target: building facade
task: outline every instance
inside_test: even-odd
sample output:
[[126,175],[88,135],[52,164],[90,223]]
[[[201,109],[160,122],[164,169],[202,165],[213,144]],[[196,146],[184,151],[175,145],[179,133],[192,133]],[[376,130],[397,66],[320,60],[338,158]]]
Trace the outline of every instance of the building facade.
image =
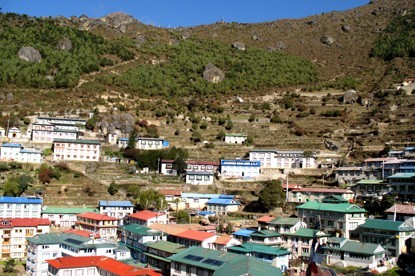
[[249,153],[249,161],[260,161],[262,168],[286,169],[293,168],[300,168],[304,169],[311,168],[316,168],[317,166],[314,155],[310,154],[307,154],[303,151],[285,151],[270,149],[252,149]]
[[105,215],[100,214],[91,212],[81,214],[77,215],[77,221],[75,225],[81,229],[93,232],[99,234],[101,238],[106,239],[113,240],[117,240],[117,231],[118,227],[119,219]]
[[0,160],[7,161],[12,161],[24,163],[41,163],[43,162],[42,153],[41,151],[33,148],[24,148],[21,144],[15,143],[6,143],[1,145],[0,152]]
[[211,171],[187,171],[186,174],[186,184],[195,185],[212,185],[214,181],[214,173]]
[[260,161],[254,161],[238,159],[232,160],[221,159],[220,164],[220,173],[221,177],[226,178],[254,178],[259,176],[260,172],[260,168],[261,166]]
[[[169,143],[167,140],[160,138],[139,137],[138,137],[136,140],[136,144],[135,147],[136,149],[149,150],[157,150],[169,147]],[[129,138],[118,138],[118,142],[117,143],[120,148],[124,148],[127,147]]]
[[99,211],[101,214],[116,218],[120,220],[120,225],[124,224],[123,223],[123,218],[127,216],[127,215],[131,215],[134,211],[134,205],[129,201],[112,201],[100,200],[99,203]]
[[225,134],[225,135],[224,139],[225,143],[234,144],[244,144],[246,139],[248,138],[248,135],[244,134]]
[[233,196],[229,198],[211,198],[206,204],[208,213],[209,212],[213,212],[218,216],[227,215],[228,212],[235,212],[239,210],[240,203],[234,199],[233,200]]
[[42,209],[43,199],[40,197],[16,197],[2,196],[0,199],[0,218],[40,218]]
[[51,224],[56,227],[70,227],[74,226],[77,220],[77,215],[82,214],[88,212],[93,212],[98,213],[98,210],[93,208],[75,207],[61,207],[47,206],[42,209],[42,218],[46,218],[50,220]]
[[84,140],[76,139],[78,140],[64,139],[54,139],[53,144],[53,160],[57,161],[61,160],[76,161],[91,161],[95,162],[99,161],[100,155],[100,149],[101,143],[96,140]]

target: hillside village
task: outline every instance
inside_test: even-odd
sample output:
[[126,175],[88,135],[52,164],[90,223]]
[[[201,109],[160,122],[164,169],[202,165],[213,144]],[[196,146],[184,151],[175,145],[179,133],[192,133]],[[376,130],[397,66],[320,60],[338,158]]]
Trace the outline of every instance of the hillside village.
[[[415,275],[415,67],[413,51],[414,1],[374,1],[350,11],[328,13],[300,19],[290,19],[254,24],[224,22],[187,28],[166,29],[145,25],[127,14],[115,13],[100,18],[76,17],[38,18],[0,12],[0,61],[0,94],[0,269],[6,275],[196,275]],[[30,47],[14,39],[20,35]]]

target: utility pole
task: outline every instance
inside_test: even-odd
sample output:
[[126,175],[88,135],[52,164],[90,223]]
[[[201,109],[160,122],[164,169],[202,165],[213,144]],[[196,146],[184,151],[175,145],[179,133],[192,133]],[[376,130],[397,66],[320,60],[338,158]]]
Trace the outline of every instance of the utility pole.
[[288,195],[289,183],[288,182],[289,172],[287,172],[286,185],[286,202],[288,202]]

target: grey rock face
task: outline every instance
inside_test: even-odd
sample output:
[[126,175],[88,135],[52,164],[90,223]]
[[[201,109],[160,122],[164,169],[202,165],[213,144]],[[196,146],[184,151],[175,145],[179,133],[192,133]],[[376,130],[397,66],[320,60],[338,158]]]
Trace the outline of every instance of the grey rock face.
[[325,35],[327,36],[324,36],[320,38],[320,42],[327,45],[331,45],[335,42],[334,38],[331,37],[331,36]]
[[29,62],[41,62],[42,60],[42,58],[39,52],[39,51],[32,47],[22,47],[18,52],[18,57]]
[[236,48],[236,49],[244,51],[246,48],[245,44],[241,42],[233,42],[232,45],[232,47]]
[[224,79],[225,75],[223,71],[218,68],[210,62],[206,65],[204,72],[203,73],[203,78],[207,81],[213,83],[218,83],[220,82]]
[[343,96],[343,103],[350,104],[356,103],[359,97],[359,96],[356,90],[351,89],[347,91],[346,92]]
[[351,30],[351,27],[348,25],[343,25],[341,29],[343,30],[341,31],[348,32]]
[[71,40],[68,39],[68,38],[64,38],[60,40],[57,45],[58,49],[66,51],[68,51],[72,49],[72,44]]

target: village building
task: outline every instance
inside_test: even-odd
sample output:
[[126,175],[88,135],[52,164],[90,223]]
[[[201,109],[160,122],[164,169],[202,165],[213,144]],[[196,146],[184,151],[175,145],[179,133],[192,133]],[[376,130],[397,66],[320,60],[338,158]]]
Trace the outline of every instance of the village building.
[[387,220],[399,221],[404,222],[409,226],[411,227],[415,227],[415,205],[414,205],[393,204],[395,205],[389,208],[390,209],[385,210],[385,212],[387,216]]
[[272,216],[267,215],[263,215],[265,216],[262,216],[256,220],[258,224],[258,230],[260,230],[264,229],[269,230],[269,222],[276,218],[275,217],[271,215]]
[[98,209],[94,208],[80,207],[61,207],[49,206],[45,206],[42,210],[42,218],[46,218],[50,220],[52,226],[59,227],[70,227],[74,226],[77,220],[76,215],[81,214],[88,212],[93,212],[98,213]]
[[212,198],[206,203],[207,209],[207,211],[212,212],[213,212],[218,216],[227,215],[228,212],[235,212],[239,210],[240,203],[233,198],[233,196],[232,196],[225,198],[227,197]]
[[244,134],[240,134],[237,133],[233,134],[225,134],[225,135],[224,139],[225,143],[234,144],[244,144],[246,139],[248,138],[248,135]]
[[0,196],[0,218],[41,218],[41,213],[43,201],[42,197],[20,197]]
[[359,233],[359,241],[364,242],[373,243],[381,245],[386,249],[386,256],[391,257],[397,257],[401,254],[407,252],[407,246],[405,242],[415,233],[415,228],[411,227],[404,222],[399,221],[395,221],[375,219],[367,219],[365,223],[360,225],[358,229]]
[[221,194],[212,194],[192,193],[182,193],[181,199],[182,199],[181,205],[184,205],[184,209],[193,209],[202,210],[206,207],[206,203],[212,198],[219,198]]
[[212,171],[186,171],[186,177],[185,175],[186,181],[185,179],[186,184],[195,185],[212,185],[214,181],[214,175]]
[[[136,149],[147,150],[157,150],[169,147],[170,143],[166,140],[161,138],[137,137],[135,147]],[[118,142],[117,143],[120,148],[126,148],[128,144],[129,138],[118,138]]]
[[194,230],[187,230],[175,234],[171,234],[175,240],[175,242],[184,246],[189,247],[193,246],[197,246],[205,248],[213,248],[213,243],[217,238],[216,234],[214,233],[205,232]]
[[391,190],[389,183],[384,181],[385,180],[371,179],[363,179],[354,184],[351,188],[351,190],[355,192],[357,197],[375,197],[381,199],[384,195],[388,194]]
[[221,159],[220,164],[220,176],[224,178],[241,178],[245,179],[254,178],[258,177],[260,173],[260,161],[254,161],[238,159],[232,160]]
[[40,116],[36,119],[36,123],[41,124],[61,125],[63,125],[81,127],[86,125],[86,120],[78,117],[54,117]]
[[134,211],[134,205],[129,201],[114,201],[100,200],[98,205],[99,211],[101,214],[109,216],[116,218],[120,220],[120,225],[123,225],[123,218],[128,215],[131,215]]
[[217,237],[217,238],[213,243],[213,249],[227,251],[227,248],[233,246],[241,244],[241,242],[230,235],[224,234],[220,235],[222,236]]
[[283,248],[279,247],[274,247],[252,243],[245,243],[227,248],[227,252],[249,256],[252,256],[281,269],[282,272],[285,272],[289,266],[289,261],[291,253],[287,250]]
[[346,189],[341,189],[319,188],[313,188],[305,187],[303,188],[295,188],[291,190],[288,194],[288,202],[296,202],[298,203],[310,201],[322,202],[325,197],[333,195],[339,196],[344,198],[347,200],[353,200],[354,196],[353,191]]
[[279,233],[283,234],[288,233],[294,233],[300,228],[306,228],[307,226],[305,222],[303,222],[302,218],[281,217],[276,217],[278,218],[274,218],[268,222],[268,229],[270,230],[274,230]]
[[25,259],[27,256],[27,238],[32,237],[38,234],[49,233],[50,229],[50,222],[48,219],[38,218],[0,218],[0,258],[3,259],[15,258],[16,259]]
[[53,144],[53,160],[57,161],[61,160],[74,161],[91,161],[95,162],[99,161],[100,155],[100,151],[101,143],[97,140],[82,140],[78,139],[74,140],[68,139],[54,139]]
[[381,178],[381,173],[377,170],[371,169],[373,168],[361,167],[339,167],[334,170],[335,175],[335,179],[339,184],[350,183],[354,183],[360,180],[371,179],[376,179]]
[[42,163],[43,161],[42,155],[42,151],[36,149],[30,148],[24,148],[21,144],[17,143],[5,143],[1,145],[0,150],[0,160],[5,161],[12,161],[24,163]]
[[393,193],[400,197],[401,201],[407,201],[414,202],[415,200],[415,173],[397,173],[388,177],[388,181],[392,189]]
[[227,252],[203,248],[197,247],[190,247],[170,257],[171,265],[170,276],[182,276],[189,275],[193,276],[204,275],[220,276],[224,275],[229,276],[252,275],[271,276],[282,276],[282,273],[280,269],[255,258],[249,256]]
[[365,214],[368,212],[354,204],[344,203],[324,203],[309,201],[297,207],[298,211],[298,216],[303,219],[306,224],[311,228],[317,225],[326,232],[331,233],[336,233],[346,238],[350,238],[350,233],[357,229],[358,225],[363,224],[366,220]]
[[168,205],[168,208],[172,210],[177,210],[184,209],[184,204],[180,204],[182,203],[181,200],[182,192],[181,190],[167,189],[162,189],[158,191],[165,196],[165,199]]
[[381,265],[385,257],[385,248],[378,244],[372,243],[363,243],[356,241],[349,240],[344,238],[334,237],[330,237],[322,248],[323,249],[326,262],[329,265],[335,265],[341,263],[347,266],[375,268]]
[[130,224],[121,228],[121,241],[131,250],[131,254],[134,259],[139,260],[145,260],[145,256],[144,253],[146,248],[145,244],[149,242],[156,242],[160,240],[166,240],[167,236],[163,232],[152,229],[142,225],[134,224]]
[[[186,172],[193,171],[214,172],[218,171],[219,167],[219,162],[215,161],[193,160],[187,160],[185,161],[186,167]],[[159,173],[163,175],[173,175],[173,176],[177,175],[177,170],[174,165],[175,161],[176,160],[161,159],[159,165]]]
[[251,241],[251,234],[255,233],[257,231],[250,229],[243,228],[239,229],[235,232],[232,233],[233,237],[242,243],[246,243]]
[[141,225],[144,226],[150,226],[154,224],[167,224],[168,222],[168,214],[161,212],[154,212],[146,210],[144,210],[125,216],[124,219],[124,225],[135,224]]
[[47,259],[48,267],[48,275],[53,276],[80,275],[119,276],[129,275],[130,276],[161,276],[162,274],[150,268],[138,268],[135,266],[129,265],[105,256],[91,256],[87,257],[64,257],[48,260]]
[[18,139],[22,138],[22,134],[20,129],[16,127],[12,127],[8,130],[7,137],[10,139]]
[[77,126],[69,125],[61,125],[49,124],[33,123],[30,132],[30,138],[33,142],[42,143],[52,143],[54,139],[78,139],[79,135],[79,129]]
[[270,149],[252,149],[249,153],[249,161],[260,161],[262,168],[286,169],[295,168],[307,169],[310,168],[316,168],[317,166],[315,158],[312,154],[308,155],[303,151],[285,151]]
[[304,260],[304,261],[309,259],[312,248],[313,239],[316,238],[319,244],[324,244],[331,235],[327,234],[322,231],[308,228],[299,228],[293,233],[285,232],[287,233],[282,234],[284,243],[281,245],[288,249],[292,254],[294,259],[300,258]]
[[6,136],[6,132],[4,128],[0,126],[0,139],[4,138]]
[[164,275],[170,275],[170,260],[167,258],[186,249],[186,247],[182,245],[162,240],[154,242],[149,242],[145,244],[146,249],[144,254],[146,258],[145,262],[151,266],[160,269]]
[[81,214],[77,215],[77,221],[75,225],[81,229],[90,231],[94,233],[98,233],[102,239],[117,240],[117,231],[119,219],[105,215],[100,214],[91,212]]

